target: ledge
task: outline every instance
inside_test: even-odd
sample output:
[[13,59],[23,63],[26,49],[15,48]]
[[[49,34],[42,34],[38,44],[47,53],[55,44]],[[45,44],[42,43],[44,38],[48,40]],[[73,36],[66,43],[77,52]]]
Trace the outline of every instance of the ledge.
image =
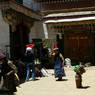
[[37,20],[41,20],[41,15],[31,9],[30,9],[26,7],[21,4],[19,4],[13,1],[4,1],[0,2],[0,8],[1,10],[12,9],[25,15],[35,19]]

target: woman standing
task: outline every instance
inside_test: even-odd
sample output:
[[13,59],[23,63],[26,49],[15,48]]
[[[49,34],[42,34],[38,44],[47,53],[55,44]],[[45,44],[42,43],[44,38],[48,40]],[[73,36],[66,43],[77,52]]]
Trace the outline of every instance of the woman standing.
[[61,53],[60,53],[58,48],[54,48],[53,51],[52,55],[53,55],[54,64],[54,68],[55,78],[58,78],[58,81],[61,81],[63,76],[65,76],[64,67],[64,58]]

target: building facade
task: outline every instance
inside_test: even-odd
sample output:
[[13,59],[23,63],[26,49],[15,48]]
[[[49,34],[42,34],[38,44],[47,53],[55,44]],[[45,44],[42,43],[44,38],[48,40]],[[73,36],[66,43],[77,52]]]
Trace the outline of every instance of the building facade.
[[[0,11],[0,49],[3,49],[6,52],[6,49],[9,54],[9,48],[6,47],[9,45],[9,26],[8,23],[7,23],[3,20],[3,17],[2,17],[2,12]],[[8,50],[7,49],[8,49]]]
[[95,1],[93,0],[36,0],[40,5],[41,11],[43,15],[44,22],[46,25],[48,29],[48,33],[49,37],[54,37],[54,39],[57,38],[57,40],[60,50],[64,55],[64,57],[68,57],[69,58],[75,62],[79,62],[81,61],[85,63],[88,62],[95,63],[95,49],[94,51],[95,43]]
[[[57,41],[59,47],[61,52],[63,53],[65,58],[67,57],[76,62],[82,61],[83,62],[90,62],[94,64],[95,62],[95,49],[94,51],[95,45],[95,1],[93,0],[1,0],[4,1],[1,5],[2,15],[4,22],[7,26],[5,27],[9,28],[7,33],[8,37],[7,41],[4,41],[8,43],[7,46],[9,45],[10,47],[11,57],[16,58],[14,57],[19,57],[24,53],[25,49],[25,44],[31,42],[31,39],[49,39],[54,43]],[[0,33],[2,31],[1,29]]]
[[[0,40],[1,38],[0,43],[1,49],[2,49],[7,53],[5,54],[10,54],[8,55],[7,56],[13,59],[17,59],[22,57],[25,52],[26,44],[31,43],[32,39],[40,39],[44,38],[43,25],[42,27],[41,16],[37,11],[37,10],[29,5],[29,1],[27,5],[26,3],[21,0],[1,0],[0,3],[0,28],[1,26],[0,31]],[[41,34],[40,32],[41,30]],[[41,35],[43,36],[40,36]]]

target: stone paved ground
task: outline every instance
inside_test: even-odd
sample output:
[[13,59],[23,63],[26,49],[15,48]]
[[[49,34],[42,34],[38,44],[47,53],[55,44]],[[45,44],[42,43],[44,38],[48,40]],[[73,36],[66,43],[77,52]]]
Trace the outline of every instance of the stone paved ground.
[[20,85],[20,88],[17,88],[18,90],[16,94],[17,95],[95,95],[95,67],[93,66],[94,67],[90,67],[86,68],[86,72],[87,73],[83,74],[83,86],[89,86],[89,88],[85,89],[76,89],[75,84],[74,76],[75,74],[72,69],[73,68],[65,68],[66,76],[64,79],[66,80],[63,81],[55,81],[55,79],[53,75],[52,76],[53,70],[48,70],[49,74],[49,77],[43,77],[38,79],[40,80],[26,82]]

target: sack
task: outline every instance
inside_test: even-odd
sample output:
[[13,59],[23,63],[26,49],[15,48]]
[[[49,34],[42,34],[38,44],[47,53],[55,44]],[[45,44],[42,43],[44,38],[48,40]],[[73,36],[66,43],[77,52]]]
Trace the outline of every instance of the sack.
[[48,72],[43,68],[41,70],[42,76],[47,77],[48,76]]

